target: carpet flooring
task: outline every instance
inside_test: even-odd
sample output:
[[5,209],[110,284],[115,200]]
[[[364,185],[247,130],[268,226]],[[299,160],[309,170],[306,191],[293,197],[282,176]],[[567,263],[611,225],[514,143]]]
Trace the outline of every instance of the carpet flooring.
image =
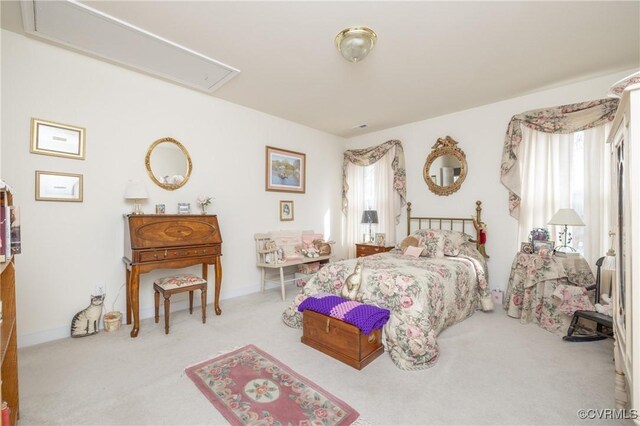
[[[300,343],[301,331],[287,327],[280,321],[280,314],[286,305],[280,299],[279,289],[221,301],[222,316],[216,317],[209,306],[207,324],[203,325],[198,314],[190,316],[187,311],[171,312],[171,334],[164,335],[163,319],[156,325],[151,318],[143,321],[137,339],[129,338],[130,327],[125,325],[118,331],[77,339],[68,338],[18,350],[21,406],[21,425],[65,424],[159,425],[226,424],[225,420],[184,374],[184,368],[234,348],[253,343],[360,411],[363,419],[374,425],[483,424],[594,424],[594,421],[580,421],[576,415],[577,409],[614,408],[613,344],[611,340],[586,343],[568,343],[535,325],[522,325],[499,309],[491,313],[476,312],[472,317],[444,331],[438,338],[441,350],[440,359],[433,368],[420,371],[401,371],[385,353],[360,372]],[[295,290],[288,288],[290,301]],[[608,421],[620,425],[622,421]]]

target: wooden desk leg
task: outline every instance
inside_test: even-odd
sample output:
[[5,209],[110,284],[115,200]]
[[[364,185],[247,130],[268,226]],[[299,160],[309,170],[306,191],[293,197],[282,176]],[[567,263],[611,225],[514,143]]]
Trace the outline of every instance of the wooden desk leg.
[[280,267],[280,280],[281,286],[282,300],[285,301],[285,289],[284,282],[283,267]]
[[131,276],[131,272],[128,267],[124,267],[126,268],[126,308],[127,312],[126,313],[126,317],[127,325],[130,325],[132,320],[131,313],[131,298],[130,294],[131,290],[131,286],[130,282]]
[[221,310],[219,306],[219,299],[221,286],[222,276],[222,269],[220,256],[215,256],[215,293],[214,306],[216,315],[221,315]]
[[130,334],[132,338],[137,337],[139,330],[139,288],[140,276],[138,266],[132,266],[131,274],[130,295],[132,308],[133,318],[133,328]]
[[265,268],[263,267],[261,267],[261,292],[264,293],[265,289]]

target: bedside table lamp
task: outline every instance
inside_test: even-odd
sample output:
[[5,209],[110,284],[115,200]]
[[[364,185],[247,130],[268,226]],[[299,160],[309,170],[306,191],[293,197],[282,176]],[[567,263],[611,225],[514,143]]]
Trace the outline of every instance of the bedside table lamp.
[[131,214],[136,215],[145,213],[141,210],[140,200],[144,200],[148,198],[148,193],[145,185],[141,182],[137,180],[130,180],[127,185],[125,192],[124,198],[128,200],[134,200],[134,208]]
[[570,209],[560,209],[556,212],[548,223],[550,225],[561,225],[565,228],[559,233],[559,237],[563,240],[563,244],[555,249],[558,251],[562,251],[559,249],[566,249],[576,253],[576,250],[568,244],[571,243],[572,237],[570,232],[568,232],[568,226],[586,226],[582,220],[574,210],[569,208]]
[[[363,213],[361,221],[362,224],[368,224],[369,226],[369,232],[368,241],[362,241],[365,242],[370,242],[373,240],[372,235],[371,228],[371,224],[377,224],[378,222],[378,218],[377,211],[375,210],[365,210]],[[365,239],[364,237],[363,240]]]

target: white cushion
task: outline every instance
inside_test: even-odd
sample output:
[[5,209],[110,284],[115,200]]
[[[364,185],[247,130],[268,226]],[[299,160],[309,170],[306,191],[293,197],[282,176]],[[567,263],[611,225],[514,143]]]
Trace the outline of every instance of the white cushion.
[[154,284],[158,285],[164,290],[169,290],[181,287],[185,287],[207,283],[204,279],[191,274],[181,274],[178,275],[160,278],[154,281]]

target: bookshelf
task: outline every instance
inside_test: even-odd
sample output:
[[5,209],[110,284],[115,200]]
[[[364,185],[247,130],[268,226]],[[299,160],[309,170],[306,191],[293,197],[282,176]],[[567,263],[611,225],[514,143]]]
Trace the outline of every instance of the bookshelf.
[[[10,425],[15,425],[19,415],[18,370],[16,320],[15,275],[15,255],[11,260],[0,264],[0,300],[2,304],[2,318],[0,328],[0,400],[7,401],[10,411]],[[9,188],[0,181],[0,207],[12,206],[13,198]],[[10,246],[5,248],[10,251]]]

